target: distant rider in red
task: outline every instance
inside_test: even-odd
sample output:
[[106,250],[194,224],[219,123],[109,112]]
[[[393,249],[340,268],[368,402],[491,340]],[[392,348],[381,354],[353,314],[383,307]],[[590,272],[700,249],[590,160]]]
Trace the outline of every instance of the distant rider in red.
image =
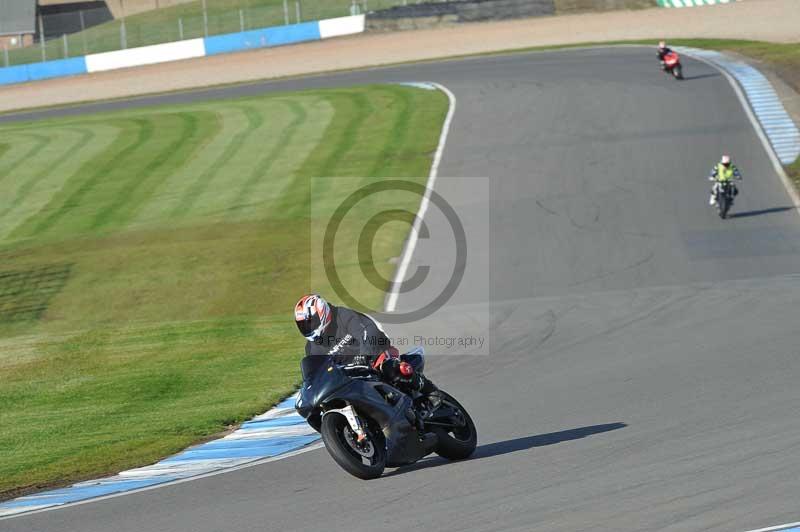
[[665,41],[660,41],[658,45],[658,56],[662,70],[666,69],[665,60],[666,55],[667,55],[673,51],[666,45]]

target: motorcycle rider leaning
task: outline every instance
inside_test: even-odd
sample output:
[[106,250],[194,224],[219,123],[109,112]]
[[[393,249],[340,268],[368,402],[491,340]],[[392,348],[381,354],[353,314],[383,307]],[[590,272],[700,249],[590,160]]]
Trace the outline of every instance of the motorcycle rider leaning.
[[730,182],[734,196],[738,195],[738,189],[735,184],[731,182],[734,179],[741,181],[742,177],[738,169],[733,163],[729,155],[723,155],[719,163],[714,166],[709,177],[709,181],[715,182],[711,190],[709,202],[712,206],[716,204],[716,194],[720,183]]
[[441,401],[441,395],[437,387],[421,373],[424,361],[421,354],[400,355],[378,323],[367,315],[344,307],[332,305],[316,293],[301,297],[295,306],[295,319],[298,329],[308,341],[305,348],[306,356],[318,356],[321,364],[330,356],[336,364],[347,365],[369,365],[380,373],[383,380],[405,391],[417,391],[427,398],[429,405],[429,411],[436,409]]
[[666,45],[665,41],[660,41],[658,45],[658,56],[662,70],[666,68],[665,59],[666,55],[673,51]]

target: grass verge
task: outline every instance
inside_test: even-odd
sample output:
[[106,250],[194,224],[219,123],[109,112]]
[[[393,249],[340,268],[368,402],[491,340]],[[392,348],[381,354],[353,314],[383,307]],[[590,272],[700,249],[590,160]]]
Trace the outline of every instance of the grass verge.
[[597,12],[617,10],[629,10],[655,8],[657,4],[655,0],[554,0],[554,5],[557,15],[590,12]]
[[[0,498],[149,463],[265,410],[296,387],[303,342],[294,329],[289,308],[303,291],[329,289],[325,276],[312,276],[311,228],[325,223],[327,212],[357,187],[391,175],[424,183],[448,103],[443,93],[399,86],[372,86],[160,107],[2,126],[0,153],[0,405]],[[408,226],[398,222],[381,227],[372,250],[375,265],[384,278],[390,276]],[[358,262],[341,251],[343,283],[360,287],[361,300],[377,309],[384,291],[364,282]],[[344,220],[341,235],[353,235],[382,203],[377,200]],[[415,211],[420,198],[394,196],[392,206]],[[331,188],[322,177],[348,176]]]
[[797,189],[800,190],[800,157],[794,163],[786,167],[787,173]]

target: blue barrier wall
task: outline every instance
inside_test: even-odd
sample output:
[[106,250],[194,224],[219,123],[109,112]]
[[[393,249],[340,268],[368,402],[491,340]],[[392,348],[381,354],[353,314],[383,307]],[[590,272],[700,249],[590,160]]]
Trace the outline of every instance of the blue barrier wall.
[[29,80],[36,80],[87,73],[88,71],[86,65],[85,57],[79,57],[75,58],[65,59],[60,60],[29,64],[28,67]]
[[29,81],[87,73],[86,62],[84,57],[73,58],[0,68],[0,85],[18,83]]
[[321,39],[319,25],[317,21],[305,23],[247,31],[241,33],[213,36],[204,39],[206,55],[213,55],[249,49],[276,46],[301,42],[317,40]]
[[[364,32],[364,15],[354,17],[347,17],[253,30],[239,33],[213,36],[203,39],[204,55],[213,55],[251,49],[278,46],[323,39],[320,24],[326,23],[325,38]],[[59,60],[0,68],[0,85],[11,84],[43,79],[88,73],[86,56]],[[157,54],[158,45],[148,47],[148,54]],[[133,66],[130,61],[124,62],[120,60],[119,68]],[[151,64],[153,61],[144,61],[137,64]],[[175,60],[173,55],[163,61]],[[175,43],[164,43],[163,46],[171,46]],[[90,59],[95,56],[104,54],[91,54]]]
[[28,65],[18,65],[20,66],[15,66],[0,68],[0,85],[5,84],[21,83],[22,82],[29,81],[28,72]]

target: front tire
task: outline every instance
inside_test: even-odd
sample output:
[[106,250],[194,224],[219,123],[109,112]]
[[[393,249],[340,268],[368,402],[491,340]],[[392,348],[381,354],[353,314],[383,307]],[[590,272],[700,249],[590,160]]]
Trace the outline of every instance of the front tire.
[[464,423],[463,427],[451,429],[446,429],[442,427],[436,427],[431,430],[437,435],[438,441],[435,453],[442,457],[451,460],[462,460],[467,458],[472,455],[475,450],[477,443],[477,432],[473,421],[464,407],[460,405],[457,400],[448,394],[440,390],[443,399],[442,403],[453,407],[460,412]]
[[358,478],[366,480],[380,477],[385,469],[386,457],[382,434],[376,438],[371,431],[367,430],[367,439],[363,442],[359,443],[355,434],[350,427],[345,417],[337,412],[322,416],[321,435],[326,448],[331,456],[345,471]]
[[673,70],[673,73],[676,79],[681,80],[685,79],[683,77],[682,68],[680,65],[676,65]]
[[719,206],[719,215],[721,219],[726,219],[728,212],[730,208],[730,201],[725,194],[721,194],[718,200]]

